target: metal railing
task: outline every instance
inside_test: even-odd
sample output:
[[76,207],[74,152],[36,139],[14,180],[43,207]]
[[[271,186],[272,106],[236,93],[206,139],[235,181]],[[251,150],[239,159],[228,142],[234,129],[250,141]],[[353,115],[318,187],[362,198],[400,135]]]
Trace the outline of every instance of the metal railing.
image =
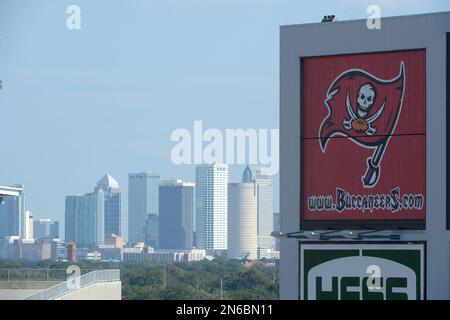
[[108,282],[120,281],[120,269],[112,269],[110,270],[96,270],[80,276],[78,277],[73,277],[64,282],[39,292],[31,295],[25,298],[24,300],[53,300],[61,296],[80,289],[87,286],[91,284],[97,283]]
[[[56,281],[67,281],[67,269],[0,269],[0,282],[16,282],[43,281],[47,282]],[[90,272],[95,270],[91,269],[81,269],[80,271],[82,275]]]

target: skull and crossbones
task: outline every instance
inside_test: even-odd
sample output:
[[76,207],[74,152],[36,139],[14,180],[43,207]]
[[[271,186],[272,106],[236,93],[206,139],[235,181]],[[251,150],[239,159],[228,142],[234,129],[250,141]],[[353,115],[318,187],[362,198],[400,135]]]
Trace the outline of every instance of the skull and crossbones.
[[372,126],[372,123],[380,117],[383,111],[384,107],[384,103],[376,113],[372,116],[368,118],[367,117],[374,105],[376,97],[376,91],[372,84],[368,83],[362,85],[359,89],[357,97],[357,106],[356,115],[350,101],[349,94],[347,90],[346,102],[346,106],[350,119],[343,119],[343,125],[345,129],[350,130],[352,129],[358,132],[363,132],[369,136],[373,136],[376,132],[376,128]]

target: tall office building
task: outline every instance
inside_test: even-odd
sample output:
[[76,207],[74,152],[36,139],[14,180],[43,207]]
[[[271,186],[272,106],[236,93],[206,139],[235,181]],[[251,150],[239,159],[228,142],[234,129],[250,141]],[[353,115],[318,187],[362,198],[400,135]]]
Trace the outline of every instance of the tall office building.
[[20,194],[17,196],[2,196],[3,200],[0,206],[0,238],[15,236],[22,238],[26,238],[26,224],[27,220],[26,213],[26,207],[24,189],[24,185],[16,185],[10,188],[12,188]]
[[228,187],[228,247],[227,254],[229,258],[240,259],[257,259],[257,186],[253,183],[230,183]]
[[[128,235],[128,241],[131,243],[145,242],[147,229],[150,229],[157,230],[158,226],[151,226],[147,228],[147,221],[148,215],[154,215],[158,216],[159,212],[159,189],[160,175],[148,172],[143,172],[141,173],[133,173],[129,174],[128,217],[128,226],[129,230]],[[148,222],[154,224],[156,219],[150,219]]]
[[148,214],[147,217],[145,225],[145,232],[144,243],[149,246],[155,249],[159,249],[159,215],[155,214]]
[[122,235],[121,222],[121,193],[120,189],[119,184],[111,175],[107,174],[98,181],[96,186],[95,191],[102,190],[104,194],[104,218],[105,224],[104,228],[105,234],[105,242],[114,242],[116,238],[113,238],[113,235],[120,236]]
[[272,176],[269,168],[263,167],[250,168],[248,165],[244,171],[242,182],[245,183],[255,183],[257,190],[257,215],[258,219],[257,223],[258,233],[258,258],[264,258],[265,252],[268,248],[270,250],[274,248],[273,238],[271,234],[273,230],[273,199]]
[[75,242],[71,242],[67,244],[67,258],[69,262],[77,262],[77,245]]
[[62,261],[67,260],[67,250],[65,246],[63,241],[55,238],[51,240],[51,259],[55,261]]
[[57,221],[53,221],[50,219],[36,219],[38,220],[34,220],[33,227],[34,238],[37,240],[42,239],[59,239],[59,222]]
[[159,190],[159,249],[182,249],[189,250],[193,248],[194,207],[194,188],[195,184],[181,181],[183,180],[169,180],[162,181]]
[[229,170],[227,164],[206,164],[196,166],[196,180],[195,184],[196,202],[196,247],[202,249],[206,249],[208,254],[224,254],[227,248],[228,236],[228,184]]
[[34,224],[34,218],[32,212],[27,210],[26,213],[25,233],[25,239],[30,240],[34,239],[34,227],[33,222]]
[[94,247],[104,243],[104,203],[104,192],[100,189],[96,191],[84,195],[66,196],[65,213],[65,238],[66,242],[76,242],[79,247]]

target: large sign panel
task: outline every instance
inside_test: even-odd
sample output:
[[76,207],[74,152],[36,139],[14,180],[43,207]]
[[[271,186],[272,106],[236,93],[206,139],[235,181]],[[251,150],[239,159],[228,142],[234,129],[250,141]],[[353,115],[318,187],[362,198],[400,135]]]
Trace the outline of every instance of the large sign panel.
[[426,138],[425,49],[403,51],[302,58],[301,63],[301,207],[301,229],[340,228],[360,228],[393,229],[398,228],[425,229],[426,162]]
[[305,300],[420,300],[425,299],[425,243],[344,243],[314,243],[300,242],[300,299]]

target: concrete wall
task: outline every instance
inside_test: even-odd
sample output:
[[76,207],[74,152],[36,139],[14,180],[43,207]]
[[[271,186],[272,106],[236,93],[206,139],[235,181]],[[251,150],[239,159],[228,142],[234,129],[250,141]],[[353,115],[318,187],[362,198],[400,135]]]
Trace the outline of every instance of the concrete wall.
[[[450,12],[389,18],[381,18],[381,30],[369,30],[366,26],[366,20],[362,20],[287,26],[281,27],[280,40],[280,200],[280,225],[282,233],[297,232],[300,228],[300,123],[300,57],[375,52],[426,48],[426,101],[427,105],[426,124],[426,146],[427,150],[426,163],[427,173],[426,214],[426,231],[399,231],[402,240],[425,240],[427,244],[426,283],[427,299],[450,299],[449,256],[450,233],[446,229],[446,82],[446,32],[450,32]],[[299,299],[299,272],[298,241],[294,239],[281,239],[280,279],[280,299]]]
[[63,281],[0,281],[0,289],[32,289],[41,290],[49,288],[58,284],[62,282]]
[[121,281],[112,282],[95,283],[82,288],[81,289],[70,293],[60,297],[55,300],[121,300]]
[[39,289],[0,289],[0,300],[21,300],[33,294],[37,293],[43,290]]
[[0,281],[0,300],[20,300],[26,297],[58,284],[61,281]]

